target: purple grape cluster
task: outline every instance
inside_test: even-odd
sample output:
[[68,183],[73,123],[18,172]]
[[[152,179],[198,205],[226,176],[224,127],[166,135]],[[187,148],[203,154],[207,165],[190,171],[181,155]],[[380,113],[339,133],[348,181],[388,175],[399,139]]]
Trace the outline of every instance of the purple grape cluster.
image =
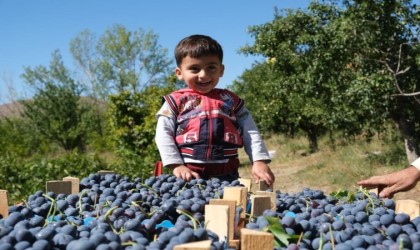
[[209,203],[209,199],[222,198],[224,187],[239,185],[238,181],[229,182],[220,180],[216,178],[209,180],[198,179],[187,182],[170,175],[162,175],[158,177],[151,177],[142,182],[141,178],[137,178],[132,181],[127,177],[116,174],[101,175],[97,174],[92,174],[80,181],[80,193],[66,195],[39,191],[29,196],[25,204],[9,207],[9,217],[0,219],[0,250],[11,249],[17,250],[24,249],[96,249],[100,250],[111,249],[172,249],[174,245],[204,240],[212,240],[211,249],[225,249],[226,242],[220,241],[218,236],[204,227],[204,206]]
[[[39,191],[29,196],[24,204],[9,207],[9,217],[0,219],[0,250],[11,249],[15,250],[26,249],[147,249],[152,250],[172,249],[175,245],[204,240],[211,240],[211,249],[227,249],[227,243],[213,232],[205,228],[204,215],[204,207],[213,199],[223,198],[224,187],[241,185],[238,180],[228,181],[215,178],[209,180],[195,179],[188,182],[167,174],[143,180],[139,178],[131,180],[127,177],[116,174],[99,175],[92,174],[80,181],[80,193],[67,195]],[[266,210],[263,215],[249,219],[245,226],[250,229],[274,232],[269,222],[274,218],[289,238],[287,244],[274,237],[278,245],[273,249],[371,249],[420,249],[420,217],[410,221],[408,214],[395,214],[395,202],[390,199],[381,199],[362,190],[344,195],[326,195],[321,191],[306,188],[294,194],[283,193],[276,191],[276,211]],[[242,211],[239,205],[236,210],[237,217]]]
[[372,250],[381,249],[416,249],[420,249],[420,216],[410,221],[409,215],[395,212],[395,202],[391,199],[381,199],[373,193],[369,193],[365,190],[359,190],[344,197],[327,196],[318,190],[305,189],[301,192],[290,194],[277,192],[276,211],[266,210],[264,214],[255,218],[246,225],[247,229],[264,230],[269,226],[268,217],[277,217],[288,236],[299,236],[299,240],[290,242],[287,246],[279,246],[274,249],[302,250],[307,249],[333,249],[340,250],[355,249],[359,250],[364,249]]

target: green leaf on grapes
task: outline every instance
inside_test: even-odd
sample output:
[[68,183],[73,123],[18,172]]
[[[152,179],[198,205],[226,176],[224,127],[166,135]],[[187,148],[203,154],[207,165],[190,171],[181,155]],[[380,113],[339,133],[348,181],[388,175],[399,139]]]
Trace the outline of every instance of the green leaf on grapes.
[[338,190],[340,191],[332,192],[330,195],[335,197],[339,199],[346,198],[347,198],[347,197],[349,194],[348,190]]
[[285,230],[281,224],[278,218],[274,217],[265,217],[269,224],[266,229],[267,231],[271,232],[274,236],[274,240],[275,246],[288,246],[290,237]]

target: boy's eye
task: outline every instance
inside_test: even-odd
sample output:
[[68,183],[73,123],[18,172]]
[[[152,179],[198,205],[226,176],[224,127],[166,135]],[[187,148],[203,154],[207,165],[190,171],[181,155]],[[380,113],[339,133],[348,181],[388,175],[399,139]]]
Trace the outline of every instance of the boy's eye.
[[200,71],[201,70],[197,67],[191,67],[189,70],[195,73]]

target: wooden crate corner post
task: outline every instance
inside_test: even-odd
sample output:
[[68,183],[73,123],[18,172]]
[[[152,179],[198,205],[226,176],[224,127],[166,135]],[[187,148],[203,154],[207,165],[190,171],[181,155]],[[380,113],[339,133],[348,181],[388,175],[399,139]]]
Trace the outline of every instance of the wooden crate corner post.
[[263,180],[260,180],[257,184],[256,192],[257,191],[267,191],[269,189],[273,190],[273,185],[271,185],[273,184],[269,185]]
[[75,177],[67,176],[69,177],[65,177],[64,176],[63,181],[70,181],[71,183],[71,194],[78,194],[80,190],[80,182],[79,178]]
[[246,187],[247,188],[247,192],[250,192],[251,191],[252,181],[251,179],[247,178],[239,178],[238,180],[240,184]]
[[0,190],[0,214],[3,218],[7,218],[8,216],[8,195],[7,190]]

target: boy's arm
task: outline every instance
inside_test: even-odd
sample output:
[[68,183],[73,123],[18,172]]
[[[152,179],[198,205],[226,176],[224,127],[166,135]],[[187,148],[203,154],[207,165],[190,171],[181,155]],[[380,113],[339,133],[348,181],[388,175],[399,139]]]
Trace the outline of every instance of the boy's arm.
[[249,157],[251,163],[252,162],[259,161],[263,161],[267,163],[272,162],[267,149],[260,133],[253,119],[248,110],[244,107],[242,111],[238,115],[238,122],[242,130],[243,136],[244,147],[245,151]]
[[192,171],[186,167],[176,145],[174,135],[175,137],[175,121],[169,117],[158,113],[157,116],[158,120],[156,130],[155,141],[159,151],[163,165],[163,166],[171,169],[176,177],[181,178],[187,181],[191,180],[193,178],[201,178],[197,173]]
[[175,142],[175,122],[173,118],[169,115],[165,115],[167,110],[164,105],[161,109],[156,116],[157,118],[157,124],[156,128],[155,141],[161,157],[162,162],[164,166],[173,165],[177,164],[178,165],[184,164]]
[[244,108],[238,115],[239,118],[238,121],[242,129],[243,135],[244,147],[247,154],[249,158],[253,165],[252,168],[252,174],[256,181],[264,180],[268,185],[272,185],[275,181],[275,177],[268,165],[271,161],[268,151],[255,123],[249,112],[246,108]]

